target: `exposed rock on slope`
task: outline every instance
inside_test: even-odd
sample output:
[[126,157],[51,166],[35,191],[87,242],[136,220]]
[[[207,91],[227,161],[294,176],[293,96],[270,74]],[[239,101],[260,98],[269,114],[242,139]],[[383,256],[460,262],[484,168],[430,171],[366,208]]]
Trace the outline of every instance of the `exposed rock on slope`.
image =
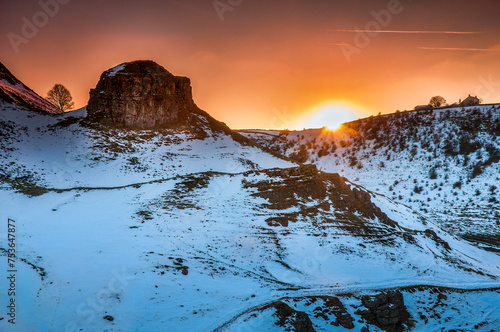
[[153,61],[147,60],[139,60],[121,64],[104,72],[95,88],[90,90],[90,97],[87,108],[87,115],[86,122],[92,124],[99,124],[111,128],[134,129],[187,129],[196,134],[198,138],[204,139],[209,132],[217,132],[227,134],[242,145],[258,146],[255,142],[233,131],[225,124],[216,120],[206,112],[198,108],[193,100],[190,79],[186,77],[174,76],[163,67]]
[[122,64],[106,71],[102,74],[95,89],[91,89],[88,107],[88,116],[91,120],[118,127],[146,129],[184,124],[189,120],[190,112],[198,110],[192,98],[191,87],[189,78],[174,76],[163,67],[152,61],[135,61]]
[[19,80],[0,62],[0,103],[5,102],[19,105],[39,112],[53,114],[65,113],[37,94],[25,85]]
[[[427,325],[421,311],[417,316],[415,311],[422,310],[430,302],[438,302],[434,308],[446,306],[441,300],[436,301],[436,297],[443,299],[448,297],[442,293],[432,295],[439,290],[420,288],[419,290],[411,289],[402,291],[396,290],[384,291],[377,294],[364,295],[363,292],[336,296],[310,296],[294,298],[285,298],[280,301],[270,303],[242,315],[234,326],[238,326],[242,330],[252,330],[248,327],[258,327],[258,331],[274,331],[273,325],[282,326],[284,331],[301,331],[292,324],[298,321],[298,317],[306,317],[313,329],[304,331],[344,331],[349,330],[365,332],[374,331],[398,332],[405,331],[429,331],[440,330]],[[440,317],[435,324],[440,327],[446,326],[443,322],[450,318]],[[496,322],[484,322],[486,332]],[[418,306],[414,306],[412,297],[418,297]],[[472,321],[464,321],[463,325],[473,326]],[[411,303],[410,308],[406,306],[405,299]],[[266,322],[264,317],[272,317]],[[435,312],[430,307],[428,312]],[[443,317],[448,315],[442,312]],[[419,323],[421,318],[424,324]],[[455,313],[460,311],[457,307]],[[427,301],[422,301],[426,296]],[[460,323],[454,326],[460,327]],[[234,329],[226,329],[231,332]],[[412,314],[408,310],[413,310]],[[447,331],[452,329],[442,329]]]
[[375,296],[363,296],[362,301],[363,305],[369,310],[363,310],[359,312],[364,319],[369,323],[377,326],[385,331],[404,331],[404,324],[407,324],[410,316],[404,303],[403,295],[398,291],[390,291],[388,292],[379,294]]
[[276,309],[276,315],[279,320],[276,325],[284,327],[291,331],[298,332],[316,332],[308,315],[304,312],[295,310],[288,305],[281,301],[278,301],[270,306]]
[[243,134],[278,152],[300,161],[314,163],[320,170],[339,174],[373,191],[381,193],[392,199],[408,205],[440,223],[447,229],[490,250],[498,251],[500,247],[499,235],[500,225],[500,190],[498,190],[500,153],[500,105],[483,105],[475,107],[402,112],[366,118],[344,124],[339,130],[333,131],[318,129],[299,131],[244,131]]
[[331,324],[335,326],[341,326],[346,329],[352,329],[355,327],[353,318],[348,312],[343,304],[338,297],[331,296],[327,296],[322,298],[323,302],[323,306],[318,306],[314,309],[315,317],[322,317],[328,320],[328,315],[332,316],[333,315],[336,319]]
[[[255,187],[258,191],[252,195],[268,199],[267,207],[271,209],[287,209],[297,205],[299,201],[312,199],[322,201],[318,206],[310,206],[306,209],[279,217],[267,220],[270,225],[276,225],[287,226],[288,221],[295,221],[301,215],[314,215],[320,210],[328,211],[333,208],[347,214],[350,223],[356,224],[355,228],[359,231],[363,224],[363,218],[373,219],[378,218],[381,222],[390,226],[395,226],[394,222],[376,206],[372,203],[370,194],[353,184],[349,184],[346,179],[337,174],[326,173],[318,171],[314,165],[305,165],[296,168],[267,170],[263,172],[271,179],[254,183],[249,182],[245,183],[245,187]],[[345,228],[351,229],[350,225]]]

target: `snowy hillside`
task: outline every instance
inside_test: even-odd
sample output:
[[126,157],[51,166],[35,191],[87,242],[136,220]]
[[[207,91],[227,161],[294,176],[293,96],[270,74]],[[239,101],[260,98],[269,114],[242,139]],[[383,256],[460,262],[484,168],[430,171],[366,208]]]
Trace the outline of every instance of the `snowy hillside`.
[[[206,128],[202,137],[190,130],[140,131],[96,128],[84,124],[85,109],[61,116],[42,115],[11,105],[0,110],[1,162],[2,182],[0,219],[16,221],[18,285],[18,314],[15,328],[7,324],[8,315],[0,314],[0,328],[16,331],[236,331],[244,330],[284,331],[298,321],[296,312],[282,319],[266,306],[274,301],[284,301],[301,311],[310,297],[331,296],[351,293],[353,297],[341,297],[353,318],[354,332],[370,325],[370,331],[379,331],[379,325],[351,309],[351,304],[362,308],[361,297],[389,288],[410,287],[403,294],[411,320],[400,322],[401,326],[467,328],[468,324],[479,324],[483,331],[500,328],[500,309],[495,305],[500,273],[500,256],[472,246],[452,236],[407,207],[361,187],[335,174],[319,172],[312,166],[298,166],[270,154],[253,145],[242,144],[229,135]],[[320,308],[332,317],[327,320],[308,312],[313,330],[323,331],[344,321],[333,317],[326,302]],[[434,286],[451,287],[445,292],[450,300],[437,309],[425,304]],[[0,249],[5,257],[9,246],[4,233],[0,241]],[[466,322],[451,313],[460,302],[458,310],[471,318]],[[463,305],[462,297],[485,304],[474,307]],[[8,289],[8,279],[1,275],[0,289]],[[437,319],[432,310],[445,313],[450,319]],[[261,327],[254,329],[256,316]],[[430,312],[419,315],[423,307]]]
[[[499,330],[500,256],[443,231],[427,213],[420,214],[405,205],[347,180],[339,174],[320,171],[313,165],[302,165],[235,132],[195,105],[189,78],[174,75],[152,60],[139,60],[122,64],[104,72],[90,95],[88,107],[66,114],[48,114],[30,101],[43,98],[19,92],[24,85],[16,82],[16,99],[0,93],[0,216],[9,234],[0,231],[0,257],[3,261],[0,275],[0,331],[344,331],[385,331],[453,329]],[[379,142],[391,142],[392,130],[371,130],[372,125],[350,123],[351,128],[324,138],[321,130],[302,133],[259,132],[245,133],[301,162],[309,160],[361,179],[359,169],[380,164],[382,156],[352,160],[360,148],[365,152],[384,150]],[[465,149],[476,152],[471,181],[486,181],[492,165],[498,162],[492,144],[477,147],[471,139]],[[322,143],[319,159],[309,155],[317,146],[295,148],[296,143],[314,139]],[[414,151],[395,138],[401,155],[409,148],[415,161],[424,158],[424,146]],[[439,118],[444,130],[457,131],[451,115]],[[442,149],[457,159],[462,152],[435,144],[434,153]],[[432,114],[418,115],[423,123],[437,121]],[[493,141],[482,134],[498,127],[488,127],[473,138]],[[377,129],[394,126],[388,122],[375,124]],[[341,166],[342,160],[351,162],[351,168]],[[339,148],[327,147],[338,139]],[[395,151],[387,161],[397,160]],[[407,183],[400,183],[401,196]]]
[[407,204],[452,232],[491,250],[500,250],[500,203],[500,174],[498,166],[500,159],[500,106],[490,105],[477,107],[442,109],[432,111],[402,112],[363,119],[345,124],[337,131],[324,130],[320,129],[290,132],[267,132],[249,131],[241,133],[275,150],[301,162],[314,163],[322,170],[339,173],[351,180],[401,203]]
[[[176,130],[164,130],[160,132],[151,130],[133,131],[86,126],[81,124],[86,114],[86,110],[82,109],[54,117],[37,114],[15,106],[6,106],[0,114],[0,134],[3,138],[0,144],[2,151],[0,158],[0,172],[5,180],[16,186],[40,186],[64,189],[77,187],[118,186],[146,182],[193,173],[212,171],[227,172],[240,172],[246,170],[293,166],[294,163],[275,157],[255,146],[238,142],[232,137],[223,132],[213,131],[207,126],[204,131]],[[202,132],[204,139],[198,137]]]

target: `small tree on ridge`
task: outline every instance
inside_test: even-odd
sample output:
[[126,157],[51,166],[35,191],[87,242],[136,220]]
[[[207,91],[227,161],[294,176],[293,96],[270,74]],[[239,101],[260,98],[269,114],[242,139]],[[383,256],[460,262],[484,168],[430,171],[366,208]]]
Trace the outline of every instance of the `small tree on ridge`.
[[63,111],[71,110],[74,106],[74,102],[72,101],[72,97],[69,91],[61,84],[55,84],[53,88],[48,92],[46,99],[50,102],[55,106]]

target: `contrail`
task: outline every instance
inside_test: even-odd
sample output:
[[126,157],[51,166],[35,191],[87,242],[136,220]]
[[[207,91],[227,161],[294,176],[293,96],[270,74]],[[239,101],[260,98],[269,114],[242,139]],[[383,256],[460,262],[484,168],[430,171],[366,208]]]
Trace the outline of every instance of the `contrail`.
[[417,49],[424,50],[436,50],[455,51],[474,51],[478,52],[485,51],[500,51],[497,49],[488,49],[470,48],[450,48],[432,47],[417,47]]
[[[471,48],[453,48],[433,47],[425,47],[421,46],[421,47],[410,48],[412,49],[427,50],[433,50],[454,51],[466,51],[485,52],[500,52],[500,49],[491,49]],[[346,46],[349,46],[349,44],[344,42],[345,43],[319,43],[322,45]],[[397,46],[396,46],[396,48],[402,48]]]
[[456,34],[465,35],[480,34],[484,32],[477,32],[455,31],[416,31],[394,30],[378,30],[356,29],[345,30],[335,29],[329,29],[326,31],[333,32],[340,32],[363,33],[381,33],[404,34]]

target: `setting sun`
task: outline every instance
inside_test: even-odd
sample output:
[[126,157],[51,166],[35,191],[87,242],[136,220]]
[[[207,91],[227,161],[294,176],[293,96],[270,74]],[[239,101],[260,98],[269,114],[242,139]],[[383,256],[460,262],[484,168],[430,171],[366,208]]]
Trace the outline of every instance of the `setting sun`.
[[294,129],[311,128],[319,128],[326,127],[332,130],[339,128],[342,123],[355,120],[366,115],[361,109],[361,108],[346,102],[327,102],[316,106],[307,111],[305,114],[294,123]]

